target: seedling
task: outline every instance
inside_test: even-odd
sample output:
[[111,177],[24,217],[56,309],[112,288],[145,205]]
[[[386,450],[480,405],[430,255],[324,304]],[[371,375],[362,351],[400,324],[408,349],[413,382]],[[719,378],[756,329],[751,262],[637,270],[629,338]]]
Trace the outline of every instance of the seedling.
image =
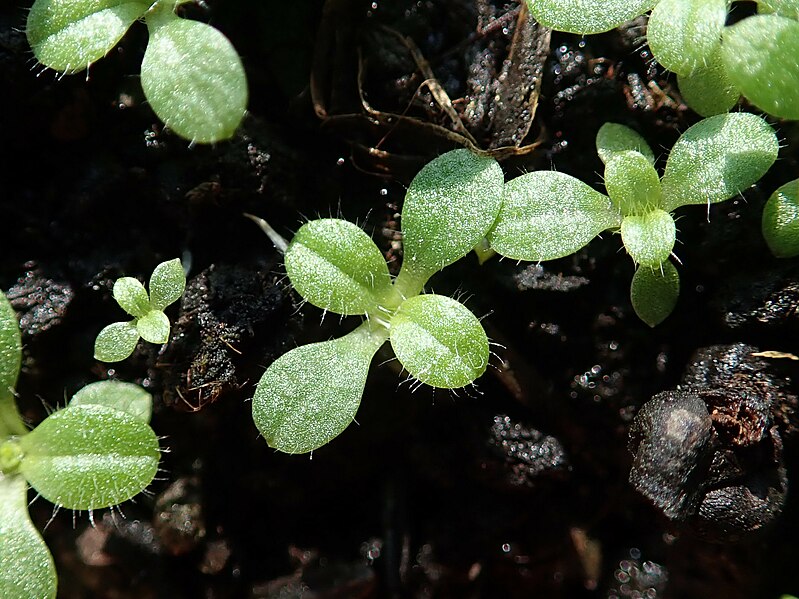
[[537,261],[556,259],[576,252],[604,230],[620,231],[624,246],[638,268],[631,285],[631,301],[638,316],[652,327],[658,324],[674,309],[679,292],[679,276],[670,261],[676,237],[676,226],[671,211],[686,205],[719,203],[733,197],[757,181],[777,159],[778,144],[774,130],[761,118],[747,112],[713,116],[692,126],[677,140],[667,161],[663,177],[659,178],[654,166],[654,155],[644,139],[633,130],[619,124],[607,123],[599,130],[596,140],[598,153],[605,165],[606,196],[573,177],[554,171],[530,172],[505,184],[502,209],[495,225],[488,238],[496,253],[518,260]]
[[65,74],[71,74],[82,71],[111,51],[135,21],[144,18],[150,34],[141,69],[141,82],[144,94],[156,115],[171,129],[180,136],[197,143],[211,143],[232,137],[245,113],[247,101],[247,84],[242,62],[228,39],[216,29],[204,23],[179,18],[175,13],[176,8],[190,0],[35,0],[28,17],[26,34],[35,56],[43,65]]
[[799,178],[785,184],[776,190],[770,197],[765,205],[762,217],[762,231],[765,239],[772,253],[777,257],[784,258],[793,257],[799,255]]
[[0,597],[14,599],[47,599],[56,597],[57,578],[52,557],[41,536],[31,522],[28,511],[28,486],[58,507],[82,511],[114,506],[133,497],[149,485],[157,471],[160,455],[158,440],[149,425],[152,398],[148,393],[135,385],[111,381],[93,383],[79,391],[65,408],[55,411],[30,432],[24,423],[16,407],[14,391],[21,363],[21,338],[15,315],[6,297],[0,292]]
[[393,281],[381,252],[367,234],[354,224],[338,219],[324,219],[308,222],[299,229],[285,252],[286,271],[297,292],[314,306],[343,315],[361,315],[365,321],[352,332],[338,339],[301,346],[281,356],[267,370],[259,382],[253,400],[253,419],[269,445],[285,453],[307,453],[331,441],[353,421],[362,396],[371,359],[387,339],[400,363],[416,381],[440,388],[459,388],[470,384],[486,370],[489,356],[489,341],[478,319],[464,305],[451,298],[433,294],[420,294],[431,275],[469,253],[484,237],[499,212],[504,177],[496,160],[455,149],[428,163],[411,182],[403,205],[404,259],[399,275]]
[[592,34],[608,31],[648,11],[656,4],[656,0],[527,0],[530,12],[539,23],[557,30],[582,34]]
[[135,318],[131,321],[117,322],[103,328],[95,341],[94,355],[96,359],[106,362],[114,362],[124,360],[132,354],[140,338],[151,343],[163,344],[168,341],[170,330],[170,322],[164,311],[166,307],[179,299],[185,288],[186,279],[180,260],[174,259],[157,265],[149,281],[150,296],[140,281],[131,277],[124,277],[117,280],[113,288],[113,296],[122,309]]

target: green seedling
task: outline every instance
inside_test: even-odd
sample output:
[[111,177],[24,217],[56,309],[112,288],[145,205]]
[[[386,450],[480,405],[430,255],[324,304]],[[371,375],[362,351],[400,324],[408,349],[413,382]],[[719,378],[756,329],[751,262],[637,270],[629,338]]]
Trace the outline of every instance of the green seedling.
[[735,105],[741,94],[765,112],[781,118],[799,119],[799,60],[799,3],[795,0],[766,0],[758,3],[759,14],[748,17],[731,26],[724,26],[732,4],[727,0],[660,0],[649,18],[647,38],[654,57],[665,67],[677,74],[680,89],[687,104],[704,116],[726,112]]
[[599,156],[605,164],[605,185],[608,195],[600,193],[574,177],[554,171],[532,172],[512,180],[505,185],[501,212],[488,238],[497,254],[519,260],[536,261],[556,259],[576,252],[604,230],[620,231],[624,246],[638,268],[631,285],[631,301],[638,316],[652,327],[658,324],[674,309],[679,292],[679,276],[670,261],[676,238],[676,227],[672,212],[685,205],[718,203],[732,198],[757,181],[777,159],[778,143],[775,133],[762,118],[748,113],[734,113],[711,117],[692,126],[677,140],[668,158],[663,176],[659,177],[654,165],[654,155],[644,139],[636,132],[622,125],[607,123],[599,130],[596,140]]
[[140,281],[131,277],[124,277],[117,280],[113,288],[113,296],[123,310],[135,318],[131,321],[117,322],[107,326],[99,333],[95,343],[94,355],[96,359],[106,362],[114,362],[124,360],[132,354],[140,338],[151,343],[162,344],[167,343],[170,332],[170,321],[164,312],[165,308],[179,299],[185,290],[186,277],[179,259],[174,259],[157,265],[149,281],[149,295]]
[[785,184],[777,189],[770,197],[765,205],[762,217],[762,229],[763,235],[772,253],[777,257],[784,258],[793,257],[799,255],[799,178]]
[[269,445],[285,453],[307,453],[331,441],[352,422],[360,403],[372,357],[388,339],[399,362],[416,381],[440,388],[459,388],[470,384],[486,370],[489,357],[489,341],[478,319],[463,305],[450,297],[421,293],[430,276],[469,253],[484,237],[499,212],[504,177],[496,160],[455,149],[428,163],[411,182],[403,205],[404,260],[398,276],[393,280],[378,246],[358,226],[340,219],[311,220],[300,228],[285,251],[285,270],[298,293],[310,303],[326,311],[364,317],[364,322],[350,333],[338,339],[301,346],[281,356],[267,370],[259,382],[253,400],[253,419]]
[[656,0],[527,0],[527,4],[531,14],[540,23],[556,30],[582,34],[593,34],[608,31],[646,12],[655,6]]
[[14,391],[21,363],[21,339],[15,315],[6,297],[0,292],[0,597],[11,599],[48,599],[56,597],[57,578],[52,557],[40,534],[32,524],[28,511],[28,486],[58,507],[82,511],[114,506],[133,497],[148,486],[156,474],[160,457],[158,439],[149,425],[152,397],[137,385],[111,381],[102,381],[86,386],[76,394],[65,408],[55,411],[31,431],[23,422],[16,406]]
[[27,38],[35,56],[40,63],[61,73],[70,74],[82,71],[111,51],[134,22],[143,18],[148,28],[150,36],[141,67],[141,82],[144,94],[156,115],[171,129],[183,138],[199,143],[211,143],[232,137],[245,114],[248,94],[246,78],[241,60],[227,38],[215,28],[203,23],[179,18],[175,12],[178,6],[193,0],[158,0],[154,2],[137,0],[35,0],[27,20]]

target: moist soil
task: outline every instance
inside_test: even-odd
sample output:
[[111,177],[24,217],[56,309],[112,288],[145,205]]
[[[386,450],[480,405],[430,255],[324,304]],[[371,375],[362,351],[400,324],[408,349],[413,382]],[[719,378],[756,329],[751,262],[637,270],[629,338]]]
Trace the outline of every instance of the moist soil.
[[[655,151],[659,169],[679,134],[700,118],[683,104],[673,77],[654,63],[644,41],[644,18],[605,34],[583,38],[538,28],[519,4],[476,0],[254,2],[213,0],[186,8],[186,16],[210,22],[229,37],[243,58],[250,86],[249,113],[233,141],[196,147],[164,130],[142,96],[137,76],[148,33],[137,23],[110,54],[80,75],[61,77],[36,65],[25,40],[25,1],[0,6],[0,102],[4,148],[0,171],[3,236],[0,254],[0,284],[20,317],[25,351],[18,404],[32,425],[90,381],[113,378],[143,384],[154,396],[153,426],[166,448],[158,477],[145,494],[113,511],[73,514],[36,499],[30,509],[56,559],[60,598],[676,597],[772,597],[799,592],[795,555],[798,506],[793,492],[773,498],[748,481],[772,471],[783,492],[798,465],[794,426],[799,263],[772,258],[760,234],[760,212],[770,192],[797,176],[797,126],[772,120],[782,142],[781,158],[756,187],[723,204],[681,208],[678,221],[681,294],[674,314],[653,330],[636,318],[628,298],[634,267],[616,235],[607,234],[571,257],[540,264],[466,258],[432,278],[429,289],[464,299],[494,341],[491,367],[474,388],[453,392],[411,386],[386,347],[375,358],[355,424],[312,455],[291,456],[269,449],[252,422],[250,398],[263,371],[275,358],[297,345],[338,336],[357,325],[357,318],[339,319],[302,302],[285,276],[280,254],[244,213],[261,216],[288,239],[305,219],[333,215],[357,222],[375,239],[396,273],[402,258],[400,217],[405,188],[423,163],[454,147],[491,150],[510,179],[530,170],[557,169],[604,190],[593,138],[604,121],[623,123],[641,132]],[[751,413],[768,422],[769,459],[751,462],[732,485],[769,509],[714,529],[717,513],[663,510],[665,486],[689,485],[701,496],[719,481],[683,481],[680,468],[663,465],[648,499],[631,485],[630,431],[641,408],[652,396],[680,386],[721,389],[708,405],[757,396],[759,408],[715,410],[738,430],[752,431]],[[156,263],[176,257],[189,269],[186,295],[168,310],[174,333],[164,348],[141,343],[131,359],[108,366],[93,359],[93,341],[100,329],[124,316],[110,295],[114,279],[124,275],[146,280]],[[748,502],[730,498],[713,509],[751,515]]]

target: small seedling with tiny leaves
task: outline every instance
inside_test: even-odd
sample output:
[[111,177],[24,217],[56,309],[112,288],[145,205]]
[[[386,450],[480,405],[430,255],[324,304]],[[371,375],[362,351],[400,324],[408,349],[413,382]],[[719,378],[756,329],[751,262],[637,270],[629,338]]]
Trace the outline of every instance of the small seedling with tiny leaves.
[[670,152],[662,179],[658,175],[652,150],[638,133],[623,125],[608,123],[599,130],[596,140],[599,156],[605,164],[605,185],[608,195],[600,193],[574,177],[554,171],[535,171],[514,179],[505,185],[502,209],[495,225],[487,237],[497,254],[519,260],[540,261],[564,257],[577,251],[605,230],[620,231],[623,244],[637,267],[631,286],[631,301],[638,316],[652,327],[662,322],[673,310],[679,293],[679,277],[670,259],[676,238],[676,226],[671,211],[689,204],[709,205],[730,199],[760,179],[776,160],[779,145],[774,131],[761,117],[746,113],[716,115],[695,124],[682,134]]
[[355,419],[373,356],[388,339],[400,364],[418,381],[439,388],[459,388],[470,384],[486,370],[489,357],[489,342],[480,322],[462,303],[445,296],[421,293],[431,275],[468,254],[484,237],[499,212],[504,175],[496,161],[464,150],[453,150],[428,163],[413,180],[406,195],[402,213],[404,260],[398,276],[393,281],[381,252],[368,235],[356,225],[340,219],[311,220],[300,228],[285,251],[285,270],[298,293],[310,303],[322,309],[344,315],[362,315],[364,322],[352,332],[338,339],[298,347],[281,356],[267,370],[259,382],[253,400],[253,419],[269,445],[286,453],[306,453],[324,445],[342,432]]
[[156,115],[172,130],[183,138],[199,143],[211,143],[229,138],[233,135],[245,114],[248,94],[246,78],[241,60],[230,42],[221,32],[207,24],[178,17],[175,9],[191,0],[35,0],[27,20],[27,38],[37,60],[45,66],[67,75],[82,71],[111,51],[134,22],[144,18],[150,34],[141,69],[141,83],[144,94]]
[[25,425],[17,409],[14,390],[21,364],[21,338],[15,315],[6,297],[0,292],[0,597],[12,599],[49,599],[56,598],[57,580],[53,559],[40,534],[32,524],[28,511],[28,486],[58,507],[80,511],[99,509],[116,505],[135,496],[148,486],[157,472],[160,455],[158,439],[149,425],[152,398],[145,390],[135,385],[113,381],[102,381],[88,385],[75,394],[67,406],[54,412],[32,430]]
[[179,299],[185,290],[186,278],[179,258],[158,264],[151,276],[149,286],[149,295],[140,281],[131,277],[124,277],[117,280],[113,288],[113,296],[122,309],[135,318],[131,321],[117,322],[107,326],[99,333],[95,343],[95,358],[105,362],[114,362],[124,360],[132,354],[140,338],[155,344],[163,344],[167,342],[170,334],[170,321],[164,312],[165,308]]

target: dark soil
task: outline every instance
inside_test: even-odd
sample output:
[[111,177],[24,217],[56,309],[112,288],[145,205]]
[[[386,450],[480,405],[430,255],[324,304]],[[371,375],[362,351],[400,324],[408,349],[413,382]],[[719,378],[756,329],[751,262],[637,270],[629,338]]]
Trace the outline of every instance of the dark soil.
[[[55,515],[43,533],[59,570],[59,597],[143,598],[548,597],[747,598],[799,593],[796,546],[799,503],[785,488],[799,464],[794,429],[796,361],[757,352],[798,352],[799,264],[771,257],[759,233],[760,211],[770,191],[797,176],[797,126],[775,122],[783,143],[780,160],[760,183],[732,202],[680,210],[679,229],[682,290],[676,312],[655,330],[638,321],[627,298],[633,265],[614,236],[596,240],[575,256],[538,265],[493,260],[480,267],[472,255],[433,278],[436,293],[464,295],[496,343],[493,367],[470,392],[409,391],[385,347],[376,357],[356,421],[339,438],[307,457],[271,451],[256,432],[249,401],[260,375],[275,358],[298,344],[339,335],[357,322],[325,318],[291,291],[278,254],[243,212],[261,215],[288,238],[304,219],[333,213],[362,224],[397,267],[402,255],[397,233],[405,186],[424,162],[458,145],[494,150],[509,178],[528,170],[556,168],[603,189],[593,137],[610,120],[637,128],[659,155],[659,167],[680,132],[700,118],[682,104],[672,77],[653,63],[642,40],[645,21],[589,39],[543,31],[528,22],[515,1],[461,0],[374,3],[346,0],[295,2],[216,0],[188,11],[222,30],[242,54],[250,84],[250,113],[234,141],[196,148],[164,130],[143,99],[137,76],[147,34],[138,24],[89,74],[61,78],[35,65],[22,32],[27,7],[5,2],[0,9],[0,110],[5,149],[0,166],[2,221],[8,229],[0,246],[0,285],[20,315],[25,349],[19,391],[21,409],[32,424],[85,384],[110,377],[138,383],[155,394],[153,426],[169,450],[150,492],[112,512]],[[627,446],[635,415],[652,396],[683,384],[675,402],[692,392],[713,409],[718,451],[729,457],[757,444],[741,471],[703,470],[665,463],[652,501],[627,482],[634,459]],[[147,277],[157,262],[178,256],[191,268],[182,304],[171,307],[173,338],[163,349],[142,343],[132,358],[110,367],[92,359],[93,340],[101,327],[123,317],[109,293],[117,276]],[[711,527],[699,507],[742,516]],[[40,528],[50,520],[52,506],[39,499],[31,509]],[[453,121],[431,95],[433,87],[448,96],[457,119]],[[673,483],[697,499],[681,502],[665,495]],[[719,507],[710,500],[721,487],[732,490]],[[776,494],[757,493],[765,472]],[[428,68],[438,83],[424,85]]]

